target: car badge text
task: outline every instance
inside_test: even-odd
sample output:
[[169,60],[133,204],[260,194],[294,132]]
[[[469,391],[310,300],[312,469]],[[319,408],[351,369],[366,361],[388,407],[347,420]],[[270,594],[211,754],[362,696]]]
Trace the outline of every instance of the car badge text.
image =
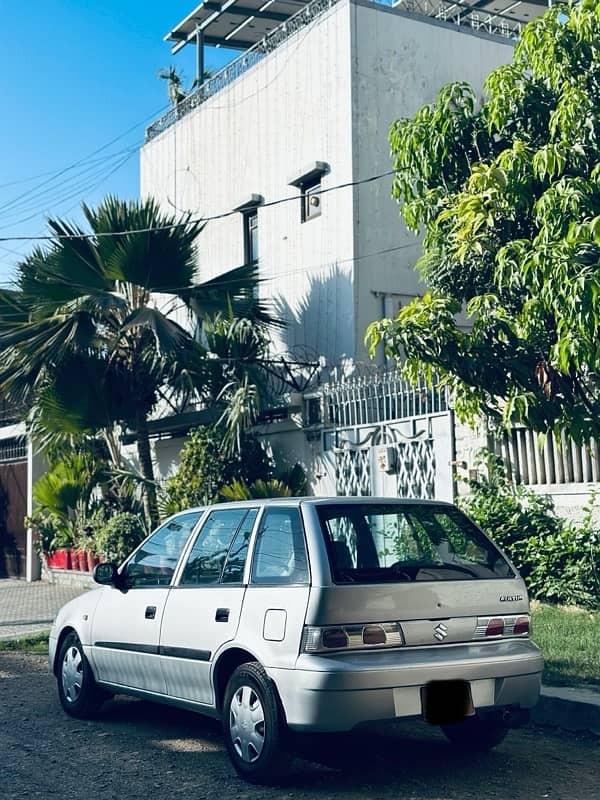
[[504,595],[499,598],[500,602],[510,602],[521,601],[525,598],[521,595]]

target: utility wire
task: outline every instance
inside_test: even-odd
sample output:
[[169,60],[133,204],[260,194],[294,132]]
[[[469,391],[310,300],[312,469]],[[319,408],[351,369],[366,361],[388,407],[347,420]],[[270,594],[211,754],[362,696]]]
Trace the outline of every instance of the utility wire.
[[[408,243],[378,250],[373,252],[344,259],[339,259],[309,266],[304,265],[291,268],[270,277],[257,279],[259,283],[266,283],[298,273],[305,273],[327,268],[333,268],[338,265],[346,263],[356,262],[375,257],[408,249],[413,249],[419,246],[419,241]],[[239,284],[239,280],[229,279],[212,279],[210,283],[210,288],[221,288]],[[169,287],[160,291],[165,294],[197,288],[202,288],[203,283],[178,287]],[[0,282],[0,286],[17,288],[17,281]],[[171,310],[175,311],[186,308],[184,304],[179,304]],[[16,314],[1,314],[2,318],[20,315]],[[78,288],[87,288],[74,284],[69,284]]]
[[[63,193],[51,200],[55,205],[62,205],[74,198],[78,198],[78,204],[81,197],[94,189],[130,160],[138,152],[134,150],[126,152],[115,162],[86,170],[89,174],[82,178],[83,173],[76,177],[76,181],[63,187]],[[41,196],[34,205],[15,210],[11,213],[2,215],[2,219],[8,219],[11,215],[22,214],[27,215],[17,220],[13,220],[4,225],[0,226],[1,231],[27,222],[47,210],[48,201],[41,201]],[[54,192],[57,187],[52,187],[48,192]],[[62,211],[61,215],[69,212]]]
[[[11,236],[0,237],[0,242],[15,241],[48,241],[68,239],[94,239],[108,237],[117,237],[131,234],[148,233],[165,230],[172,230],[191,225],[205,223],[223,219],[240,213],[237,208],[219,214],[197,218],[191,217],[187,220],[173,223],[168,225],[148,227],[116,232],[110,231],[94,233],[66,234],[58,234]],[[392,170],[368,178],[342,183],[313,192],[312,195],[321,195],[344,189],[366,184],[394,175],[396,171]],[[260,208],[268,208],[291,202],[297,202],[301,198],[298,194],[260,204]]]

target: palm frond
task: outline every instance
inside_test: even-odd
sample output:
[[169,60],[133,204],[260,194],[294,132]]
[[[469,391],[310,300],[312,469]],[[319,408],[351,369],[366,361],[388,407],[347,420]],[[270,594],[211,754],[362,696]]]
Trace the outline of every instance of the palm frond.
[[213,317],[219,314],[234,317],[243,317],[265,325],[279,327],[285,324],[272,316],[269,305],[257,297],[257,291],[260,281],[257,264],[248,264],[234,268],[211,279],[193,286],[190,290],[182,293],[182,297],[201,319]]
[[113,280],[129,282],[144,287],[150,291],[179,293],[188,289],[192,284],[196,268],[195,241],[204,226],[198,222],[193,222],[189,213],[178,217],[162,212],[154,199],[126,202],[109,195],[98,207],[93,210],[84,204],[83,208],[84,214],[94,233],[99,234],[95,244],[99,258],[106,268],[107,273]]
[[223,425],[225,432],[223,445],[228,453],[239,452],[243,435],[254,424],[259,412],[257,387],[245,378],[240,382],[232,382],[224,386],[217,400],[226,401],[225,408],[216,424]]

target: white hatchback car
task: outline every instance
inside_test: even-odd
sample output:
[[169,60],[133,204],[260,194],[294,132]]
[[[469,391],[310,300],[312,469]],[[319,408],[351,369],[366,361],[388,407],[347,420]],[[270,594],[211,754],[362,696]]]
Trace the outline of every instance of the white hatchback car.
[[362,723],[420,716],[441,727],[453,743],[477,749],[491,748],[503,739],[508,728],[522,723],[539,696],[543,657],[529,638],[528,599],[525,584],[509,561],[470,519],[452,505],[436,502],[338,497],[248,501],[186,511],[172,517],[146,539],[121,567],[103,563],[95,568],[95,580],[104,586],[70,601],[57,615],[50,637],[49,663],[57,678],[60,701],[67,713],[78,718],[92,715],[110,694],[125,693],[187,708],[222,719],[227,749],[238,772],[250,781],[272,781],[284,769],[285,731],[349,731]]

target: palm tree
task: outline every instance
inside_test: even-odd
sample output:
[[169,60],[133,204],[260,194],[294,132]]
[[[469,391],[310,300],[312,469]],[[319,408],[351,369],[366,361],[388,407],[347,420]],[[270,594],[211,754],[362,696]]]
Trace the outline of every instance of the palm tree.
[[158,73],[159,78],[167,81],[167,91],[171,104],[175,107],[187,96],[187,92],[183,88],[183,80],[181,75],[174,66],[168,66],[170,67],[161,69]]
[[0,390],[6,398],[32,410],[33,429],[59,433],[103,432],[114,463],[120,464],[119,443],[114,424],[131,430],[135,436],[141,473],[145,481],[145,508],[150,523],[155,524],[158,518],[147,419],[164,396],[177,400],[201,392],[211,375],[204,346],[197,340],[195,321],[222,313],[251,320],[260,327],[272,321],[255,294],[258,277],[255,265],[239,267],[204,283],[198,281],[195,241],[203,226],[188,214],[178,219],[160,211],[155,200],[124,202],[110,196],[95,209],[82,206],[91,234],[69,223],[53,219],[48,222],[53,239],[47,248],[38,247],[17,267],[16,289],[0,291]]

